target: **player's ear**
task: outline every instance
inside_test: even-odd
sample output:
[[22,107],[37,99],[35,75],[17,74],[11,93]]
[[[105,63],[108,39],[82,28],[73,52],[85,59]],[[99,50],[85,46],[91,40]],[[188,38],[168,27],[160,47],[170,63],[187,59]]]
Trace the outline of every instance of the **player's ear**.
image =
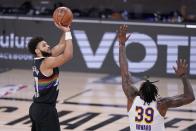
[[40,54],[40,50],[36,48],[35,51],[36,54]]

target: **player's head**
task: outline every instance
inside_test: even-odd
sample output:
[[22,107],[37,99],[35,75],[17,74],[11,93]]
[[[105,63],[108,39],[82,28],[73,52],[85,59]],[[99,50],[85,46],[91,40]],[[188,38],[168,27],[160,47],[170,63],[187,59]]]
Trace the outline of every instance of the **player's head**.
[[146,103],[149,105],[152,101],[156,101],[156,99],[158,95],[158,87],[157,89],[156,85],[152,84],[155,82],[149,82],[151,81],[147,80],[146,81],[142,83],[139,91],[139,95],[141,96],[144,101],[144,105]]
[[50,47],[47,43],[42,37],[35,37],[33,38],[29,41],[28,46],[29,52],[36,56],[36,57],[40,57],[44,56],[42,57],[47,57],[51,56],[51,51]]

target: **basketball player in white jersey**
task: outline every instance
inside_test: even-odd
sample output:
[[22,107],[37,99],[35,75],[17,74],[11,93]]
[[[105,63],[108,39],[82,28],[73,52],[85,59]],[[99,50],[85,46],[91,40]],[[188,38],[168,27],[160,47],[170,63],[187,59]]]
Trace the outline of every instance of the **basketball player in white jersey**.
[[188,79],[186,74],[187,70],[187,65],[185,60],[181,60],[177,61],[177,67],[174,67],[175,72],[177,76],[181,79],[184,87],[184,93],[180,95],[169,97],[161,98],[157,99],[158,94],[158,90],[156,86],[151,82],[148,80],[142,83],[140,88],[138,91],[133,85],[133,83],[131,77],[132,77],[128,70],[128,65],[126,55],[125,43],[128,39],[130,35],[126,37],[127,29],[128,31],[128,26],[126,25],[121,25],[118,31],[119,49],[119,56],[120,68],[122,80],[122,87],[125,94],[127,98],[127,108],[131,131],[163,131],[165,130],[164,123],[164,118],[169,107],[170,108],[179,107],[190,103],[194,101],[196,99],[195,98],[192,87]]

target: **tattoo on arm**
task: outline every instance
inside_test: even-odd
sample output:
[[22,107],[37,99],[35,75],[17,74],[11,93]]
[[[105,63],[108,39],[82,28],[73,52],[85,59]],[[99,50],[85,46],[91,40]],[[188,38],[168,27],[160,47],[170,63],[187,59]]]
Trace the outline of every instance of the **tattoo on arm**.
[[180,79],[182,79],[182,81],[184,88],[184,92],[183,94],[171,97],[168,97],[164,98],[164,103],[165,103],[167,108],[179,107],[190,103],[195,100],[195,99],[192,87],[187,77],[185,76],[184,76]]
[[126,58],[126,54],[125,47],[123,46],[121,46],[119,50],[119,58],[120,66],[122,81],[122,87],[124,92],[128,99],[129,98],[136,96],[138,91],[137,90],[133,85],[133,83],[131,79],[131,75],[128,71],[128,64]]

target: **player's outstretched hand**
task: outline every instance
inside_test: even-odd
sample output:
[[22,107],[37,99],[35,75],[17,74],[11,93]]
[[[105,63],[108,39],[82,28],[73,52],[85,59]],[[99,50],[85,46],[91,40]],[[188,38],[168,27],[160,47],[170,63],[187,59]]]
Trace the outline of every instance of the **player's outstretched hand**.
[[186,75],[187,71],[187,68],[188,66],[185,59],[181,59],[176,61],[177,67],[173,67],[173,69],[174,69],[176,74],[178,77],[182,77],[182,76]]
[[118,37],[119,43],[120,45],[124,45],[125,43],[129,38],[131,34],[129,34],[126,38],[126,34],[128,30],[128,26],[126,25],[121,25],[118,30],[117,37]]

